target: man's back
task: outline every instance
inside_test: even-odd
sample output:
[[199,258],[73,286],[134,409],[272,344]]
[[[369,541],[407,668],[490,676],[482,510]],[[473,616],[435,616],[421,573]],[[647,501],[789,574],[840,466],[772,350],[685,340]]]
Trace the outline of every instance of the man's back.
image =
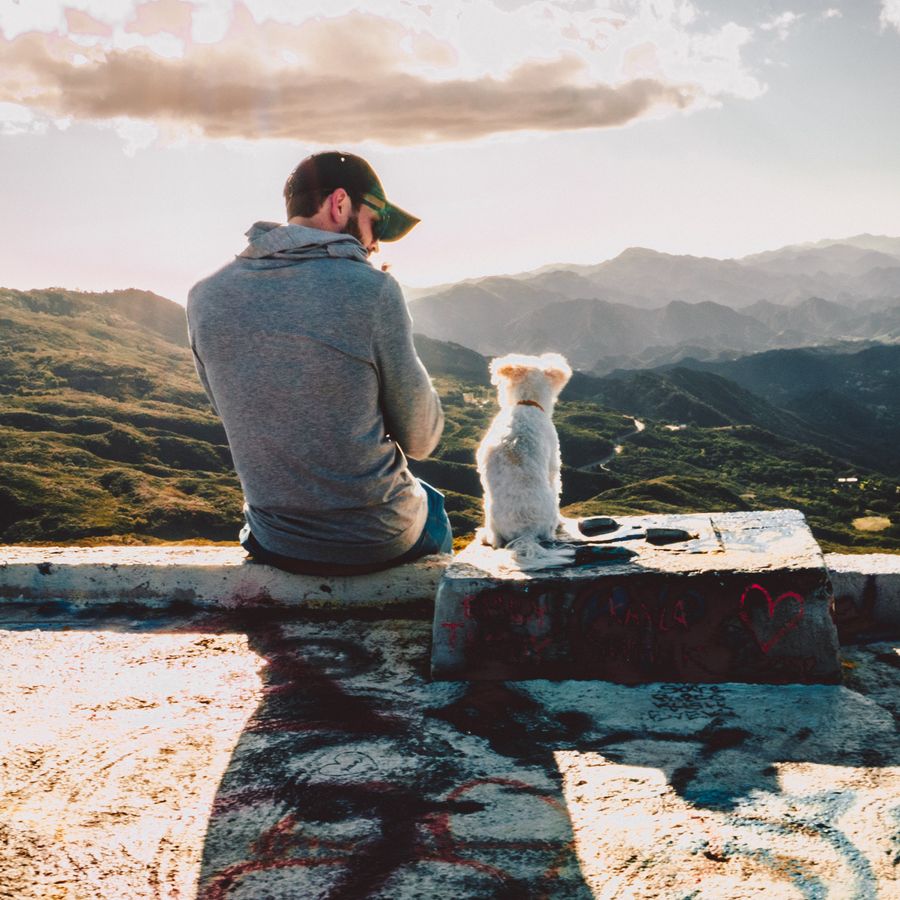
[[187,303],[192,346],[204,385],[224,423],[247,505],[245,515],[255,538],[268,550],[289,557],[327,563],[377,563],[399,556],[415,543],[425,523],[426,505],[422,488],[409,472],[398,444],[412,457],[428,456],[438,441],[443,422],[439,401],[412,346],[410,320],[397,282],[368,264],[365,252],[354,238],[296,225],[278,226],[261,222],[248,232],[252,242],[240,257],[194,287]]

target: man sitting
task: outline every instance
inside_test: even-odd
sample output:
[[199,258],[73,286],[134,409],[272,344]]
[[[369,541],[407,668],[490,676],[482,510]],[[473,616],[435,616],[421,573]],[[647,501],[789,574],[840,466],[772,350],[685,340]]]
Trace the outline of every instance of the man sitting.
[[256,560],[307,574],[352,574],[375,571],[431,553],[449,552],[453,541],[441,494],[409,473],[406,457],[425,458],[434,450],[443,429],[440,400],[413,346],[411,320],[398,283],[367,260],[381,242],[398,240],[420,221],[387,201],[381,182],[365,159],[347,153],[329,152],[304,158],[285,183],[287,225],[259,221],[248,231],[249,245],[237,258],[192,288],[187,305],[189,333],[198,374],[224,427],[245,499],[241,543]]

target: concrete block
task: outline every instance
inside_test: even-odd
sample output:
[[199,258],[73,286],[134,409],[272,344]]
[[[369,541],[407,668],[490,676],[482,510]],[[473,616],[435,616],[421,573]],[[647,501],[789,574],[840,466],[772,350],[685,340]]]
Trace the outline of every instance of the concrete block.
[[900,554],[827,554],[825,558],[833,586],[836,608],[836,620],[843,641],[869,634],[895,635],[900,634]]
[[240,547],[155,546],[63,547],[0,547],[0,601],[29,602],[64,601],[73,607],[124,604],[163,609],[177,603],[227,609],[254,607],[301,609],[350,609],[379,608],[419,602],[430,603],[449,556],[438,555],[369,575],[330,577],[297,575],[251,561]]
[[[839,682],[838,636],[832,618],[833,596],[823,557],[801,513],[793,509],[768,512],[622,517],[625,528],[681,528],[696,537],[681,543],[656,548],[643,541],[626,542],[637,554],[628,561],[558,568],[528,573],[509,568],[509,554],[472,543],[448,567],[437,590],[431,669],[435,679],[477,679],[588,678],[630,683],[661,681],[698,682]],[[576,539],[575,523],[569,523],[569,538]]]

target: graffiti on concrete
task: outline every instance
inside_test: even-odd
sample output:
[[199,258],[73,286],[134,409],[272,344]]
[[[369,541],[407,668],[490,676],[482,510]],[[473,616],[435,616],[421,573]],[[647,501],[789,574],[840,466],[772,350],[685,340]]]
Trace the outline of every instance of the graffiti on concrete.
[[[575,857],[570,825],[557,780],[542,772],[509,774],[509,767],[473,778],[463,759],[446,751],[446,745],[423,733],[421,714],[411,715],[401,695],[372,689],[373,679],[384,666],[383,654],[359,641],[325,640],[272,625],[254,632],[251,644],[266,659],[264,701],[248,724],[235,756],[241,762],[227,771],[214,806],[205,846],[200,897],[204,900],[278,894],[278,884],[291,884],[289,895],[346,898],[398,895],[402,885],[415,885],[424,871],[442,872],[459,896],[537,898],[562,893],[579,898],[584,888]],[[512,810],[525,826],[498,828],[496,822]],[[442,709],[445,726],[452,720],[452,703]]]
[[675,683],[664,685],[654,690],[651,696],[653,708],[648,714],[649,719],[654,721],[676,719],[686,721],[725,721],[732,711],[728,705],[724,691],[715,685],[701,687],[697,685]]
[[[602,682],[440,683],[426,678],[427,620],[277,621],[256,610],[241,617],[92,621],[61,618],[55,635],[44,611],[32,631],[0,631],[0,652],[12,662],[0,674],[10,748],[2,759],[13,796],[0,832],[13,851],[0,864],[0,886],[23,898],[47,896],[46,885],[63,883],[71,896],[247,898],[448,896],[484,900],[608,896],[740,897],[753,891],[777,896],[893,897],[900,854],[900,744],[895,723],[900,711],[900,655],[895,645],[844,649],[860,663],[849,672],[868,696],[846,687],[660,683],[630,687]],[[70,724],[40,744],[48,708],[58,712],[77,687]],[[64,683],[73,661],[83,674],[76,685]],[[758,614],[766,614],[765,596],[753,597]]]
[[[670,598],[668,586],[662,586],[654,604],[644,599],[634,598],[625,587],[613,587],[605,601],[607,618],[613,623],[628,628],[646,628],[661,634],[675,630],[688,631],[705,616],[705,601],[699,593],[689,590]],[[592,589],[586,592],[584,614],[585,624],[590,625],[599,618],[604,597]]]
[[866,579],[862,590],[859,594],[853,593],[840,593],[835,596],[834,619],[841,641],[849,641],[870,635],[878,630],[876,622],[876,606],[878,599],[878,579],[870,574]]
[[463,596],[453,615],[438,621],[434,636],[438,675],[451,678],[456,672],[487,678],[565,677],[606,678],[627,683],[654,680],[700,682],[722,680],[802,681],[836,680],[837,662],[827,663],[836,671],[825,670],[825,641],[795,635],[811,607],[809,597],[816,599],[816,611],[808,635],[819,635],[831,627],[821,583],[725,581],[715,576],[680,580],[648,577],[624,580],[542,581],[493,586]]
[[[753,583],[744,590],[740,599],[740,619],[754,638],[762,653],[767,654],[790,632],[800,624],[804,614],[804,597],[794,591],[787,591],[773,598],[769,591],[758,583]],[[755,599],[763,598],[766,604],[765,609],[767,619],[763,627],[751,617],[751,608]]]
[[[836,824],[850,812],[859,799],[853,790],[806,795],[782,797],[793,813],[788,821],[773,819],[764,815],[753,815],[752,809],[731,819],[740,831],[749,832],[744,842],[732,841],[722,846],[724,855],[739,855],[763,861],[776,873],[788,872],[796,888],[809,892],[812,887],[817,896],[828,896],[828,891],[817,862],[830,857],[836,860],[845,874],[842,880],[846,896],[859,900],[875,900],[879,896],[878,878],[870,861],[849,835]],[[805,834],[808,844],[819,844],[820,860],[787,859],[781,854],[751,846],[752,837],[761,833],[767,838],[778,835],[787,840],[795,839],[798,834]]]
[[[491,891],[483,896],[507,898],[550,896],[554,885],[565,890],[560,881],[563,868],[573,862],[572,842],[555,845],[540,834],[540,818],[558,820],[560,829],[569,829],[567,812],[561,799],[518,779],[491,777],[467,780],[433,802],[384,781],[343,787],[329,782],[276,792],[254,791],[231,797],[214,810],[214,815],[237,814],[246,817],[265,817],[272,803],[290,810],[267,827],[252,844],[252,857],[229,865],[208,879],[201,896],[210,900],[222,900],[256,876],[270,876],[282,870],[323,868],[319,876],[304,881],[326,889],[328,898],[368,896],[386,886],[399,871],[429,864],[458,867],[474,877],[468,885]],[[516,835],[517,828],[458,827],[460,817],[502,815],[515,809],[537,824],[538,833]],[[515,858],[519,867],[525,859],[532,870],[527,883],[511,875],[503,865],[503,858]],[[338,817],[357,826],[348,834],[340,835],[336,824]]]

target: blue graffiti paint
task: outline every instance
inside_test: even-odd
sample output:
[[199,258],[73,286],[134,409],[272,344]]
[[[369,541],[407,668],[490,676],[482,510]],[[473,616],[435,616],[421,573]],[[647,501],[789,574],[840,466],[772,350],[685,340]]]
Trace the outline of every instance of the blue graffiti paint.
[[[785,798],[796,807],[808,807],[806,814],[790,814],[785,823],[770,822],[746,817],[734,817],[730,821],[742,825],[788,835],[794,834],[796,824],[814,832],[838,852],[853,876],[852,892],[846,895],[849,900],[877,900],[878,893],[876,876],[868,859],[834,823],[849,809],[855,799],[855,795],[849,792],[827,792],[817,795]],[[803,885],[819,883],[813,876],[800,872]],[[818,900],[827,896],[827,892],[822,894],[809,894],[810,900]],[[783,868],[783,861],[778,865]]]

